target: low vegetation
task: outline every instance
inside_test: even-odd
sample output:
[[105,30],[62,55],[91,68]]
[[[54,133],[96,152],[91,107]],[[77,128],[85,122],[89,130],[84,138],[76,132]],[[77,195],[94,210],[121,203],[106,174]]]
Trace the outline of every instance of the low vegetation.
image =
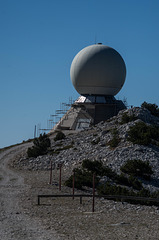
[[[145,179],[150,179],[151,174],[153,173],[151,167],[147,162],[145,163],[139,160],[128,160],[121,168],[122,173],[120,175],[115,172],[110,168],[106,166],[103,166],[102,162],[98,161],[91,161],[87,159],[83,161],[81,169],[75,169],[76,178],[76,182],[78,182],[78,186],[76,185],[77,189],[79,185],[81,190],[82,186],[92,186],[92,180],[93,174],[94,172],[99,183],[99,181],[102,176],[107,176],[110,181],[112,181],[116,184],[124,185],[135,189],[138,190],[142,189],[142,185],[140,181],[136,178],[141,176]],[[70,187],[72,187],[72,175],[66,182],[65,184]],[[129,170],[130,166],[134,166],[135,164],[136,169]],[[130,161],[134,162],[131,164],[128,162]],[[81,185],[83,184],[83,180],[81,179],[84,179],[84,184],[86,185]],[[142,173],[141,167],[143,167],[143,171]],[[87,175],[88,177],[88,185],[87,182]],[[140,171],[137,170],[140,169]],[[91,183],[90,181],[91,178]]]
[[150,126],[146,124],[143,122],[139,122],[134,125],[135,126],[130,127],[130,130],[128,132],[128,141],[130,141],[135,144],[144,145],[149,145],[150,143],[155,144],[155,142],[157,146],[159,139],[159,127],[155,126]]
[[112,148],[114,148],[118,146],[120,142],[120,138],[117,136],[113,136],[113,137],[108,143],[108,145]]
[[121,174],[116,176],[116,180],[115,178],[114,181],[116,184],[124,185],[132,188],[136,190],[140,190],[142,189],[142,185],[141,181],[140,181],[135,177],[132,175],[128,175],[126,176],[125,174],[121,173]]
[[46,134],[44,132],[43,136],[41,133],[39,137],[40,138],[36,138],[33,140],[34,146],[30,148],[28,148],[27,153],[28,157],[35,157],[46,154],[48,153],[48,149],[49,149],[51,142],[50,144],[50,140]]
[[57,154],[59,154],[61,151],[66,150],[72,148],[73,148],[74,145],[72,144],[68,145],[67,145],[60,148],[53,149],[49,151],[50,155]]
[[60,140],[65,139],[66,136],[65,135],[63,132],[59,131],[56,135],[56,138],[55,136],[54,141],[56,141]]
[[153,115],[159,117],[159,109],[157,105],[156,104],[146,103],[148,102],[143,102],[141,106],[143,108],[144,108],[148,109],[151,113]]
[[118,135],[118,130],[115,128],[111,130],[111,132],[113,136],[113,137],[108,143],[108,145],[112,148],[114,148],[118,146],[120,142],[119,133]]
[[146,180],[150,180],[151,175],[153,174],[152,167],[150,165],[148,161],[144,162],[140,160],[129,160],[122,166],[121,166],[120,170],[124,173],[125,173],[134,177],[140,177]]
[[[96,178],[95,179],[95,186],[99,195],[124,195],[128,196],[151,197],[155,197],[159,196],[158,191],[152,194],[147,190],[143,187],[141,182],[138,178],[149,180],[153,172],[151,167],[148,162],[144,162],[140,160],[128,160],[121,168],[122,173],[120,175],[114,172],[111,168],[103,166],[102,162],[96,161],[91,161],[87,159],[83,161],[81,168],[77,168],[73,171],[75,171],[75,186],[77,189],[81,189],[86,186],[92,188],[93,173],[95,173]],[[71,175],[65,183],[66,186],[72,187],[73,181],[73,175]],[[104,183],[100,182],[101,176],[107,176],[107,180]],[[127,200],[134,203],[138,201]],[[145,201],[143,204],[147,204]]]
[[[80,189],[84,189],[82,188],[86,186],[88,187],[92,187],[92,180],[93,176],[92,172],[89,172],[83,169],[80,169],[76,168],[75,170],[74,168],[75,176],[75,188]],[[65,181],[65,185],[69,187],[72,187],[73,183],[73,175],[72,175],[68,178],[69,179]],[[99,180],[97,177],[95,181],[95,184],[96,188],[99,182]]]
[[[115,185],[111,185],[110,183],[106,183],[105,185],[100,185],[97,189],[99,195],[119,195],[124,196],[141,197],[154,198],[158,198],[159,196],[159,192],[150,193],[150,191],[144,188],[137,192],[132,190],[130,190],[125,187],[123,187]],[[155,205],[159,206],[159,203],[154,201],[146,201],[127,199],[127,200],[125,199],[124,201],[134,204],[151,205]],[[115,200],[122,201],[118,199],[112,197],[113,200]]]
[[135,121],[137,118],[134,114],[130,115],[126,114],[128,113],[123,113],[120,124],[124,124],[132,121]]

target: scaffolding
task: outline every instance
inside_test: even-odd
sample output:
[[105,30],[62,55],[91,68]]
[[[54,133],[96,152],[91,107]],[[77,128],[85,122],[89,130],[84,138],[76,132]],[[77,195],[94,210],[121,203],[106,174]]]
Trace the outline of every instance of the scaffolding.
[[61,120],[63,117],[71,107],[75,100],[72,99],[72,97],[69,97],[68,103],[63,102],[61,103],[60,104],[60,108],[56,110],[55,109],[55,114],[51,114],[49,119],[47,121],[47,128],[41,128],[41,124],[39,123],[38,122],[37,127],[35,124],[34,136],[35,137],[33,138],[41,136],[40,135],[40,134],[47,133],[50,131],[58,124],[60,125],[61,121]]

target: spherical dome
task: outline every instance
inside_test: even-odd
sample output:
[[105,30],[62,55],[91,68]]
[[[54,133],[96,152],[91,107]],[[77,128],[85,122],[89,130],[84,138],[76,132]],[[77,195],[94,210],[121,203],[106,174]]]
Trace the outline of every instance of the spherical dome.
[[73,85],[78,93],[82,95],[88,94],[91,95],[111,95],[115,96],[119,92],[123,85],[125,81],[126,73],[126,67],[124,61],[118,52],[112,48],[101,44],[96,44],[87,47],[81,50],[75,57],[72,62],[70,72],[71,78]]

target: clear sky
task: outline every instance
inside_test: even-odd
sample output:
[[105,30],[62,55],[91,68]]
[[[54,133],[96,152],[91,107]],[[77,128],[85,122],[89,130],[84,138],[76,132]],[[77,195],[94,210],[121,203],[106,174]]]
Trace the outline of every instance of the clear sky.
[[125,85],[116,97],[120,99],[127,98],[128,105],[139,106],[145,101],[159,105],[159,0],[69,0],[0,0],[0,148],[26,140],[34,137],[34,126],[41,123],[41,128],[48,128],[47,123],[50,115],[55,113],[55,110],[59,109],[62,102],[68,102],[69,97],[76,99],[78,95],[72,85],[70,79],[70,65],[75,55],[83,48],[96,42],[100,42],[116,49],[122,56],[125,61],[127,69],[127,73]]

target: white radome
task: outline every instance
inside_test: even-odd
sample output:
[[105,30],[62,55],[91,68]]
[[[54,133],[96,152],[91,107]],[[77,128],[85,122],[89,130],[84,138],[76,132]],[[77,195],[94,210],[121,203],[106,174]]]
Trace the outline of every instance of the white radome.
[[75,57],[72,62],[70,72],[71,80],[77,92],[82,95],[88,94],[89,95],[110,95],[115,96],[119,92],[123,85],[125,81],[126,73],[126,67],[123,59],[117,51],[110,47],[100,44],[96,44],[87,47],[81,50]]

